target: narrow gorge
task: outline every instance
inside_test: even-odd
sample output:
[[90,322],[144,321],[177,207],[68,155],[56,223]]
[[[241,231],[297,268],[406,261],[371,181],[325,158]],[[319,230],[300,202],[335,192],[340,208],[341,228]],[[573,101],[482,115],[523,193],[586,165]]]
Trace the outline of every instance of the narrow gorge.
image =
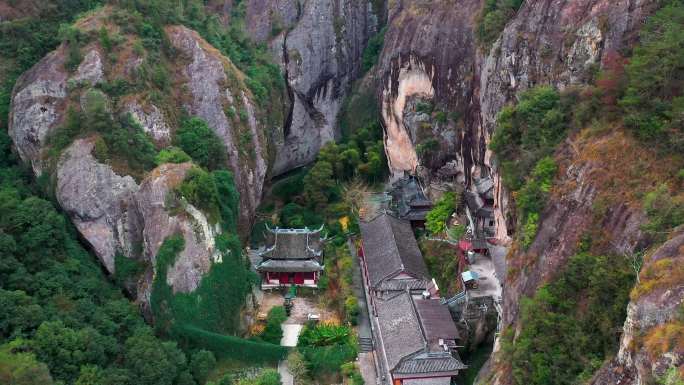
[[[408,175],[416,177],[427,198],[436,204],[449,192],[461,198],[445,218],[443,234],[417,232],[420,239],[448,237],[452,222],[465,206],[471,226],[456,223],[474,240],[480,233],[499,254],[496,261],[502,294],[496,301],[497,321],[472,335],[459,354],[477,363],[467,379],[460,375],[457,384],[517,385],[538,384],[680,384],[684,375],[684,232],[684,127],[683,106],[684,3],[678,0],[138,0],[78,1],[78,16],[58,5],[0,0],[1,53],[16,52],[1,59],[0,125],[10,138],[0,137],[1,166],[22,171],[30,186],[22,189],[53,203],[71,222],[66,227],[99,262],[109,279],[133,301],[159,336],[196,348],[189,340],[234,343],[260,321],[256,305],[260,298],[247,256],[269,226],[317,228],[321,221],[338,251],[357,233],[364,200]],[[9,43],[55,10],[52,43],[25,51]],[[253,338],[241,340],[231,355],[245,346],[275,362],[286,353]],[[54,376],[68,384],[105,384],[73,381],[75,373]],[[0,321],[0,348],[13,339]],[[11,185],[16,171],[3,171],[0,186]],[[0,229],[0,247],[5,233],[17,237],[10,222]],[[346,285],[331,281],[329,290],[341,292]],[[453,266],[436,264],[435,271],[451,271]],[[331,259],[332,269],[344,270],[343,263]],[[565,337],[577,347],[560,346]],[[12,281],[0,265],[0,278]]]

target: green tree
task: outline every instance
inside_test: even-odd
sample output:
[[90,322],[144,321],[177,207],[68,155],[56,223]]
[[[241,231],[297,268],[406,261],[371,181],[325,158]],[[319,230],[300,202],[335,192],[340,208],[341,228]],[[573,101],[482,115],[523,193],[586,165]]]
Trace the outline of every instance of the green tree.
[[460,196],[453,192],[446,192],[429,212],[426,217],[426,228],[430,233],[435,234],[443,233],[447,228],[447,222],[451,215],[456,209],[458,206],[457,197]]
[[17,337],[27,337],[32,331],[36,329],[44,319],[43,310],[36,300],[22,291],[8,291],[0,289],[0,308],[4,309],[0,317],[0,340],[5,339],[10,340]]
[[166,342],[160,343],[153,335],[150,328],[146,327],[142,327],[135,331],[133,335],[127,339],[125,350],[125,366],[129,368],[134,379],[134,383],[142,385],[172,385],[177,375],[185,369],[186,365],[185,355],[177,348],[175,343],[171,342]]
[[94,329],[89,327],[79,330],[75,330],[67,327],[60,321],[50,321],[44,323],[39,327],[31,344],[38,358],[47,364],[56,379],[67,380],[76,378],[82,365],[91,364],[105,366],[114,351],[116,342],[110,337],[103,336]]
[[312,208],[319,209],[323,208],[329,201],[332,191],[335,186],[335,182],[333,178],[333,167],[329,162],[321,160],[322,161],[317,161],[313,168],[309,172],[304,179],[304,196],[308,206]]
[[513,383],[523,385],[548,385],[584,383],[602,364],[606,357],[615,353],[619,343],[619,335],[614,332],[620,329],[624,321],[630,291],[634,282],[634,275],[627,259],[617,256],[598,256],[587,254],[579,254],[570,258],[568,264],[554,281],[540,288],[532,298],[523,299],[521,303],[521,331],[514,341],[509,333],[503,339],[504,354],[508,355],[513,368]]
[[53,384],[53,380],[46,365],[37,360],[34,354],[25,352],[20,349],[25,343],[23,340],[16,340],[9,344],[0,345],[0,380],[3,384],[12,385],[29,385],[40,384],[49,385]]
[[161,150],[155,157],[155,164],[160,165],[166,163],[183,163],[191,160],[190,156],[183,151],[179,148],[172,146]]
[[174,144],[179,147],[201,166],[211,171],[218,169],[225,168],[227,161],[227,156],[225,147],[222,140],[218,137],[205,121],[197,117],[193,117],[184,121],[176,133]]
[[684,97],[681,92],[684,87],[684,47],[681,43],[684,39],[684,31],[681,27],[684,22],[684,4],[680,1],[671,1],[648,20],[640,35],[640,44],[634,49],[634,53],[626,67],[628,82],[626,93],[619,103],[626,113],[624,121],[640,138],[666,146],[671,151],[684,152]]
[[205,350],[198,350],[192,354],[190,362],[190,366],[193,376],[195,380],[198,384],[204,384],[216,364],[216,359],[213,353],[209,351]]
[[269,342],[275,344],[279,344],[283,336],[283,332],[281,326],[283,322],[287,319],[287,316],[284,307],[280,306],[277,306],[270,309],[267,318],[266,326],[264,330],[260,336],[264,341]]

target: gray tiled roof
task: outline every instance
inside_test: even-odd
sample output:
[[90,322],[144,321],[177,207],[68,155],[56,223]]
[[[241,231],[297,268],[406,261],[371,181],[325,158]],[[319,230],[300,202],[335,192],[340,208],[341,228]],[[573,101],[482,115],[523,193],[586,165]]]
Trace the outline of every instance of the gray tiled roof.
[[271,229],[268,238],[267,250],[261,255],[266,259],[310,259],[315,258],[320,255],[322,243],[320,231],[316,230],[296,229]]
[[316,261],[312,260],[286,260],[270,259],[272,260],[267,260],[261,263],[257,266],[257,271],[280,272],[309,272],[322,271],[323,267]]
[[446,340],[451,339],[455,340],[459,338],[459,334],[455,324],[452,319],[447,305],[442,305],[440,299],[416,299],[414,302],[427,339],[430,343],[442,339]]
[[414,279],[389,279],[381,282],[377,287],[378,290],[383,291],[395,291],[416,290],[424,290],[428,288],[429,282],[425,280],[421,279],[418,280]]
[[419,279],[428,279],[427,268],[414,236],[413,231],[408,221],[398,219],[388,214],[382,214],[369,222],[361,222],[360,227],[363,240],[363,249],[371,286],[376,287],[383,280],[400,272],[404,272]]
[[418,356],[403,360],[395,369],[393,372],[397,374],[412,374],[457,371],[468,367],[445,351],[441,355],[428,354],[422,354]]
[[390,370],[394,368],[404,357],[420,351],[425,348],[425,341],[422,334],[420,324],[412,305],[410,294],[403,292],[395,296],[385,300],[379,299],[377,302],[377,312],[381,343],[380,347],[383,351]]

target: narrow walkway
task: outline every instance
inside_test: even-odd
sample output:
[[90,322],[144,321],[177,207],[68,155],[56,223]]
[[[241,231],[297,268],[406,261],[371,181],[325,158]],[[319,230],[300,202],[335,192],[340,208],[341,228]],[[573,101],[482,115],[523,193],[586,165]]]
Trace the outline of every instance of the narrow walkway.
[[352,288],[357,298],[360,312],[358,318],[358,334],[360,342],[366,342],[366,339],[371,341],[372,345],[372,334],[368,312],[368,308],[364,289],[360,263],[356,250],[352,241],[348,239],[348,247],[353,259],[355,268],[353,270],[353,281]]
[[283,323],[281,327],[283,331],[283,336],[280,343],[281,346],[292,347],[297,346],[298,338],[303,326],[302,324],[287,324]]
[[284,385],[294,385],[294,379],[287,365],[287,361],[284,360],[279,362],[278,367],[278,371],[281,377],[281,384]]

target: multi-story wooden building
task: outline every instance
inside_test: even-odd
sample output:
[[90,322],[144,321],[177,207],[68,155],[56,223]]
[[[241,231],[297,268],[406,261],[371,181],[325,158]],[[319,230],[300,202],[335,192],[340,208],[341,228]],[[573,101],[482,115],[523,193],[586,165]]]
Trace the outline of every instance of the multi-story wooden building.
[[324,270],[323,259],[323,244],[325,240],[321,233],[322,228],[315,230],[311,230],[307,228],[299,229],[268,228],[266,249],[259,253],[262,260],[257,266],[257,270],[260,274],[262,279],[261,289],[270,289],[292,285],[316,288],[321,274]]

